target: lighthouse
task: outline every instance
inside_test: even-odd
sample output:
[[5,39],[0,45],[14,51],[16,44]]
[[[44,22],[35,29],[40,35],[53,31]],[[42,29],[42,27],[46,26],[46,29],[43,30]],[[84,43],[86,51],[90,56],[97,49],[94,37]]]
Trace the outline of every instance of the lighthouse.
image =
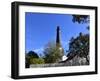
[[60,56],[61,58],[58,60],[61,61],[62,59],[62,55],[63,57],[64,51],[61,44],[61,33],[60,28],[61,27],[57,26],[56,33],[56,46],[59,51]]

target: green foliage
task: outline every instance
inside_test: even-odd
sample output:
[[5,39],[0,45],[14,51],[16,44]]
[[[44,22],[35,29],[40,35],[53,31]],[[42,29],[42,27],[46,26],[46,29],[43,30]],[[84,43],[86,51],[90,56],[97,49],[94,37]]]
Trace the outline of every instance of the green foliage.
[[38,59],[39,58],[38,54],[33,51],[29,51],[29,52],[25,54],[25,64],[26,62],[25,67],[28,68],[29,68],[30,63],[31,65],[31,60],[35,58]]
[[34,58],[30,59],[30,64],[44,64],[44,62],[45,64],[44,59],[40,58]]
[[46,63],[52,63],[59,62],[60,61],[63,54],[62,49],[58,49],[60,48],[58,46],[57,48],[55,43],[51,43],[51,42],[47,44],[44,50],[44,56],[45,54],[44,59]]
[[74,38],[71,39],[69,45],[69,54],[67,56],[75,55],[76,54],[81,57],[85,57],[87,60],[88,62],[87,56],[89,56],[89,34],[82,35],[84,34],[80,33],[80,35],[78,37]]

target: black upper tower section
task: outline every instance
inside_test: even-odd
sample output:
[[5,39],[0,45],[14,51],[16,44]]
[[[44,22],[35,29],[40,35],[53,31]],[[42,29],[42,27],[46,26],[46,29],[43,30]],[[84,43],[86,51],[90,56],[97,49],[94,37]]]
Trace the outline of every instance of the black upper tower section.
[[57,30],[55,31],[57,31],[56,38],[56,44],[57,46],[61,46],[60,41],[60,28],[61,27],[57,26]]

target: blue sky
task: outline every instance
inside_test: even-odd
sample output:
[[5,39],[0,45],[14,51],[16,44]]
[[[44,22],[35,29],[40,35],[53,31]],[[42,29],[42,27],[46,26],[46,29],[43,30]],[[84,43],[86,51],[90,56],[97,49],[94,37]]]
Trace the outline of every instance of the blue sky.
[[86,28],[88,25],[88,23],[83,24],[73,23],[72,20],[72,15],[68,14],[54,14],[42,13],[38,13],[26,12],[25,15],[25,51],[27,52],[32,50],[38,53],[38,54],[42,53],[44,47],[48,42],[52,41],[56,41],[56,30],[57,26],[60,26],[61,34],[61,42],[62,46],[66,52],[67,48],[68,50],[68,46],[69,40],[72,38],[70,37],[74,37],[78,36],[80,32],[84,33],[88,33],[89,32]]

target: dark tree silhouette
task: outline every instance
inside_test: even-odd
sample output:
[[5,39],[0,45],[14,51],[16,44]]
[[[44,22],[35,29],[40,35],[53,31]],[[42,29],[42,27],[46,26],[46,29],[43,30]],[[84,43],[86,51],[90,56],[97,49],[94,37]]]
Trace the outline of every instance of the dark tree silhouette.
[[82,23],[88,23],[89,21],[89,15],[72,15],[73,17],[72,21],[74,22],[78,22],[79,24]]
[[38,54],[37,53],[33,51],[29,51],[27,54],[27,56],[34,58],[39,58]]
[[74,38],[71,39],[69,45],[69,52],[67,56],[67,58],[68,56],[70,60],[71,59],[76,55],[80,56],[78,57],[82,57],[86,58],[86,59],[89,64],[89,58],[88,60],[89,52],[89,34],[82,35],[84,34],[80,33],[78,37]]
[[31,64],[30,60],[34,58],[39,58],[38,54],[33,51],[28,51],[30,52],[26,53],[25,58],[25,67],[28,68],[29,68],[30,63]]

